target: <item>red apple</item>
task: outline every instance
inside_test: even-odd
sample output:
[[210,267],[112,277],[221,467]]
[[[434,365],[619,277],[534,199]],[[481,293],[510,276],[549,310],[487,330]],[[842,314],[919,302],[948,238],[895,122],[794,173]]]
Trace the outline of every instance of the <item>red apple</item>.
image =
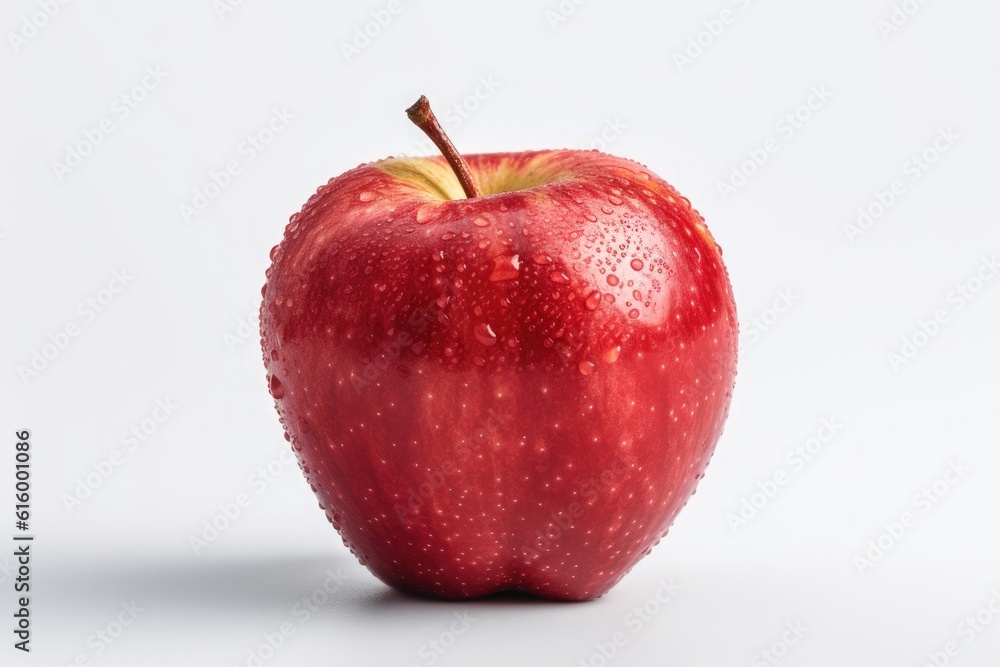
[[736,372],[737,324],[734,301],[720,249],[689,202],[666,182],[635,162],[592,151],[558,150],[461,156],[445,138],[423,98],[408,113],[441,146],[446,158],[387,159],[363,165],[327,182],[291,220],[280,244],[272,250],[261,314],[263,355],[280,419],[322,508],[357,558],[385,583],[419,594],[456,600],[512,589],[554,599],[585,600],[608,592],[665,534],[701,478],[724,426]]

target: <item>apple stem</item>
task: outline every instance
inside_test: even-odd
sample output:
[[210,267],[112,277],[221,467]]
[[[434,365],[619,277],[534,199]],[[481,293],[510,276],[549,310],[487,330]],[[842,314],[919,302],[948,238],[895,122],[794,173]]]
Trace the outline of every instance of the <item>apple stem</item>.
[[426,96],[421,96],[413,105],[406,110],[408,118],[430,138],[441,152],[455,173],[468,199],[473,198],[480,194],[477,188],[469,166],[450,140],[431,109],[430,104]]

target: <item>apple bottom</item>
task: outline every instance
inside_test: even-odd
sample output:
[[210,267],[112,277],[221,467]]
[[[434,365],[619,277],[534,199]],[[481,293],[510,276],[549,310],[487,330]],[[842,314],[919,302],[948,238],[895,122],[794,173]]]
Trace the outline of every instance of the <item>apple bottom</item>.
[[[305,395],[331,397],[314,405],[294,392],[284,397],[283,413],[309,416],[287,425],[307,476],[329,518],[358,559],[385,583],[413,594],[460,600],[511,589],[561,601],[598,598],[615,584],[659,541],[693,492],[721,432],[728,405],[726,391],[706,387],[732,387],[732,360],[713,344],[690,340],[683,356],[670,349],[600,366],[591,376],[540,371],[457,373],[429,363],[404,378],[392,371],[363,387],[350,381],[363,369],[344,358]],[[314,359],[301,358],[292,367],[309,368]]]

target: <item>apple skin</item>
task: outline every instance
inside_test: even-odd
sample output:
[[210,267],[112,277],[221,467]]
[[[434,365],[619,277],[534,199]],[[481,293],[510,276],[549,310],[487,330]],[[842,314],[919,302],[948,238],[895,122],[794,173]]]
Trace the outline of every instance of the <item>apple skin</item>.
[[458,600],[512,589],[551,599],[584,600],[602,596],[659,542],[696,488],[724,427],[736,372],[738,318],[721,251],[688,199],[637,163],[593,151],[562,150],[465,156],[484,196],[467,200],[443,158],[389,159],[361,166],[327,182],[290,221],[280,244],[272,250],[261,310],[262,345],[270,388],[284,428],[321,507],[354,555],[382,581],[406,592]]

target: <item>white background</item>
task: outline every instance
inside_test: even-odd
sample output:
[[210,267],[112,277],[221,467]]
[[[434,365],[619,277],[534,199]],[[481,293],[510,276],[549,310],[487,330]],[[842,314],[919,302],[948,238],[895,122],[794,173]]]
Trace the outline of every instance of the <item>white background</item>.
[[[999,5],[981,0],[908,0],[900,29],[883,35],[894,5],[885,1],[564,2],[560,21],[558,2],[406,1],[358,54],[342,50],[387,3],[249,2],[221,14],[211,0],[70,2],[46,20],[36,0],[7,0],[2,9],[0,264],[3,366],[0,538],[12,532],[13,431],[29,427],[34,447],[34,649],[29,657],[11,649],[12,559],[1,555],[3,665],[68,665],[81,655],[93,665],[242,665],[287,620],[295,629],[264,665],[602,665],[599,647],[621,630],[627,639],[607,665],[773,665],[759,652],[773,646],[783,665],[922,665],[954,640],[953,666],[996,666],[1000,652],[1000,592],[998,405],[1000,280],[982,263],[1000,253],[997,205]],[[288,465],[264,486],[254,474],[287,451],[263,378],[255,321],[267,255],[289,217],[327,179],[370,159],[424,150],[402,110],[426,92],[463,152],[597,146],[646,164],[692,199],[725,251],[743,326],[740,369],[731,416],[705,480],[665,541],[604,599],[580,605],[505,599],[453,604],[409,599],[386,588],[354,561],[325,520],[299,471]],[[153,411],[159,398],[179,407],[81,503],[69,512],[64,501]],[[241,492],[253,501],[210,546],[195,554],[188,540]],[[179,210],[231,159],[241,170],[204,210],[186,221]],[[782,470],[790,478],[735,532],[726,517]],[[735,192],[723,197],[719,186],[771,137],[779,148]],[[843,426],[800,471],[785,456],[816,434],[825,418]],[[114,129],[67,174],[53,168],[106,117]],[[100,656],[93,637],[133,601],[144,611]],[[251,161],[240,144],[267,126],[276,108],[295,116]],[[21,377],[35,354],[73,322],[80,330],[36,375]],[[896,181],[901,195],[860,234],[845,230]],[[123,119],[119,97],[141,84],[148,67],[167,74]],[[292,608],[330,577],[337,576],[319,610],[304,624]],[[928,505],[913,498],[942,478],[953,462],[967,470]],[[927,150],[935,161],[914,181],[911,159]],[[881,536],[886,552],[866,567],[857,562]],[[898,539],[884,534],[906,511],[915,519]],[[654,601],[662,581],[681,586],[667,604]],[[462,635],[449,636],[456,611],[474,620]],[[121,269],[132,277],[119,293],[102,292]],[[915,335],[939,310],[945,315],[934,336]],[[629,610],[648,603],[652,612],[638,629]],[[79,304],[113,296],[92,319]],[[798,111],[804,119],[792,134],[777,124]],[[831,94],[824,103],[800,109],[816,88]],[[943,153],[933,148],[936,136],[950,130],[954,137]],[[921,345],[901,365],[904,337]],[[970,301],[956,298],[958,285],[978,290]],[[959,626],[985,608],[975,632]],[[800,638],[784,633],[788,622],[806,629]]]

